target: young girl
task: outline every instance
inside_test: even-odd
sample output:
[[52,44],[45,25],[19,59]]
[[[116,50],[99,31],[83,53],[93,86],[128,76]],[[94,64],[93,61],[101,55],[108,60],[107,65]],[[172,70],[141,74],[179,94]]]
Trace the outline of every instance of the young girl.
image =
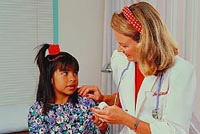
[[[98,127],[96,127],[91,119],[92,114],[89,109],[96,105],[94,101],[85,97],[81,97],[77,94],[78,78],[79,65],[77,60],[71,55],[66,52],[60,52],[60,49],[58,45],[54,45],[44,44],[38,53],[35,59],[39,68],[40,73],[37,94],[36,102],[30,107],[29,112],[28,119],[29,133],[65,133],[70,134],[74,133],[87,134],[94,134],[99,133],[98,126],[102,131],[106,129],[107,125],[106,123],[102,123],[97,125]],[[49,54],[46,57],[46,50],[48,49]]]

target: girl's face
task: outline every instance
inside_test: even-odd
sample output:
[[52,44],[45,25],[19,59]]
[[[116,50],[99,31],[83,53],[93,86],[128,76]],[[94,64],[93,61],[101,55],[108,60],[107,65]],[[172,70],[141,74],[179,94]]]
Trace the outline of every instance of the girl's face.
[[138,44],[137,46],[138,43],[136,41],[129,37],[119,33],[115,31],[114,30],[114,35],[117,42],[118,42],[118,46],[117,50],[120,52],[124,53],[129,61],[131,61],[136,62],[137,60],[137,48]]
[[66,71],[61,71],[58,69],[55,71],[51,80],[54,88],[55,94],[55,102],[62,103],[63,103],[67,102],[70,96],[71,95],[77,90],[78,82],[78,72],[74,72],[74,70],[69,68],[67,68]]

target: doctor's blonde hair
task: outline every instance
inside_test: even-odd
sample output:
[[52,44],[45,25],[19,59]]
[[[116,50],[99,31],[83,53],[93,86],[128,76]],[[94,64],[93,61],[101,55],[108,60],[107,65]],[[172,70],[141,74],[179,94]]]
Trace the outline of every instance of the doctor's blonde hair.
[[116,31],[126,36],[130,37],[134,40],[138,42],[138,62],[142,71],[145,75],[159,75],[164,72],[174,64],[174,57],[178,54],[178,50],[176,46],[176,43],[172,38],[166,26],[162,20],[160,15],[156,9],[152,6],[149,4],[145,2],[140,2],[130,6],[129,8],[135,17],[140,23],[142,25],[142,29],[141,33],[140,33],[134,29],[134,28],[125,17],[122,12],[120,13],[114,13],[112,17],[111,23],[111,27]]

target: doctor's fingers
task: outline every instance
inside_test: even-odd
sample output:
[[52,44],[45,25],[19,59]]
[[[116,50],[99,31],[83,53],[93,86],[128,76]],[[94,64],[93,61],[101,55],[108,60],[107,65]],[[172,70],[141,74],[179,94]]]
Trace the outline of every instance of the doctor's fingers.
[[93,115],[92,118],[94,124],[96,124],[96,125],[101,123],[104,122],[104,121],[97,116],[95,115]]
[[101,102],[103,100],[103,96],[101,95],[97,95],[99,94],[95,95],[97,94],[88,94],[85,96],[96,101],[97,102]]
[[107,130],[106,129],[108,126],[109,125],[105,122],[100,120],[98,122],[94,123],[101,131]]
[[90,85],[83,85],[83,87],[82,85],[78,91],[79,95],[85,96],[87,94],[94,94],[94,91],[95,93],[97,89],[98,91],[98,87]]
[[79,89],[78,94],[79,92],[79,95],[87,97],[96,100],[94,101],[101,102],[103,100],[103,96],[100,91],[98,87],[94,86],[90,86],[86,85],[88,86],[83,86]]
[[96,113],[94,113],[96,117],[100,118],[98,119],[100,120],[94,123],[95,124],[99,127],[100,124],[98,123],[108,123],[112,124],[116,122],[115,120],[117,120],[113,118],[109,116],[111,115],[103,115]]
[[127,113],[117,106],[113,105],[114,106],[108,106],[101,110],[99,109],[94,108],[90,110],[92,111],[92,112],[100,118],[104,119],[104,120],[109,123],[113,122],[112,123],[117,121],[121,119],[117,119],[120,118],[124,118],[124,115],[128,114]]
[[109,114],[101,114],[95,113],[93,112],[96,118],[98,118],[100,121],[99,122],[95,121],[94,124],[95,124],[99,127],[100,124],[97,124],[103,122],[104,123],[108,123],[112,124],[116,123],[116,118],[111,117]]
[[91,108],[91,110],[95,116],[96,116],[101,119],[107,119],[109,115],[109,111],[107,110],[105,109],[107,108],[102,109],[102,110],[98,108]]

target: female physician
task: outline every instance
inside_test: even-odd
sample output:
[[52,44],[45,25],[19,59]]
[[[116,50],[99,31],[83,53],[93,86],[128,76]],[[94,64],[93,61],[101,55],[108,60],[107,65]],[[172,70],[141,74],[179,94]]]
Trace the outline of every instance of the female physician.
[[[113,72],[113,78],[117,86],[117,93],[110,95],[103,95],[96,86],[85,85],[79,90],[79,94],[87,96],[94,99],[99,102],[106,102],[109,106],[105,107],[102,109],[92,108],[92,112],[101,119],[101,120],[111,124],[123,124],[124,126],[120,134],[131,134],[135,133],[144,134],[188,134],[193,108],[193,104],[196,87],[196,81],[195,70],[193,66],[178,55],[176,44],[170,35],[158,12],[149,4],[145,2],[140,2],[129,6],[124,7],[120,13],[114,13],[112,17],[111,24],[116,40],[118,43],[118,51],[114,51],[111,60],[111,64]],[[121,108],[117,105],[120,104]]]

